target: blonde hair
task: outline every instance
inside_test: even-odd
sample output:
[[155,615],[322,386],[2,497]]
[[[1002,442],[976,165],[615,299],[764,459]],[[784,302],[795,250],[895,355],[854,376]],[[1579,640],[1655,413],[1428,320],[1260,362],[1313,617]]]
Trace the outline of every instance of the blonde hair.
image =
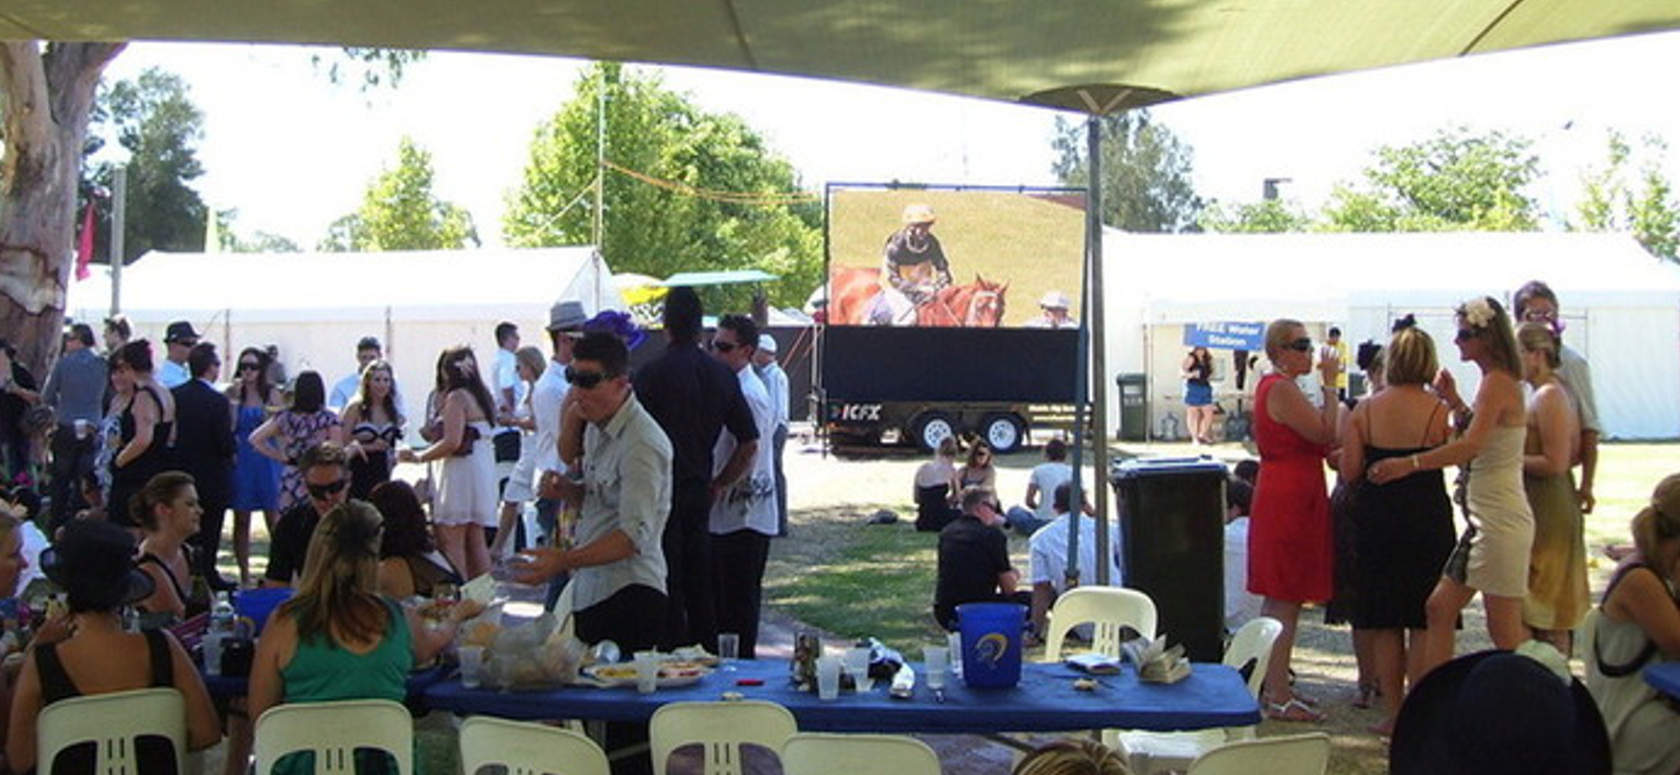
[[547,359],[539,348],[532,346],[525,346],[516,351],[515,355],[517,364],[523,366],[536,378],[540,378],[545,371]]
[[1483,296],[1479,300],[1488,304],[1495,316],[1483,326],[1478,326],[1468,320],[1467,309],[1477,300],[1472,300],[1461,305],[1456,310],[1456,316],[1459,322],[1466,324],[1486,338],[1493,364],[1520,380],[1523,373],[1518,347],[1513,332],[1512,321],[1499,301],[1491,297]]
[[131,497],[129,507],[131,517],[146,531],[156,531],[159,526],[156,508],[161,505],[166,505],[180,497],[187,487],[195,485],[195,480],[191,475],[180,471],[163,471],[151,477],[142,488]]
[[1561,362],[1557,340],[1555,335],[1549,326],[1536,322],[1524,322],[1517,329],[1516,336],[1523,352],[1540,353],[1545,354],[1545,360],[1549,367],[1554,370],[1560,367]]
[[401,426],[405,419],[396,398],[394,369],[390,363],[383,359],[375,359],[367,364],[361,371],[354,402],[360,406],[362,421],[368,421],[371,416],[372,380],[376,372],[383,372],[392,379],[392,389],[386,393],[383,407],[393,424]]
[[1304,324],[1297,320],[1285,318],[1273,320],[1267,327],[1265,337],[1265,351],[1268,358],[1275,362],[1282,353],[1286,345],[1290,344],[1294,340],[1293,331],[1297,328],[1304,328]]
[[1021,760],[1013,771],[1012,775],[1132,775],[1121,754],[1095,741],[1087,739],[1062,739],[1042,746]]
[[1402,329],[1394,334],[1388,346],[1381,351],[1387,364],[1383,369],[1386,385],[1421,385],[1430,383],[1440,368],[1434,342],[1427,332],[1414,326]]
[[377,639],[387,624],[387,611],[376,595],[382,517],[374,507],[364,502],[352,500],[331,509],[323,516],[309,542],[303,574],[296,594],[279,608],[296,621],[300,643],[320,636],[336,643],[340,637],[354,643],[366,643]]
[[[1680,472],[1666,477],[1654,488],[1650,503],[1631,520],[1631,531],[1637,550],[1647,561],[1654,560],[1657,547],[1663,542],[1680,536],[1680,503]],[[1668,572],[1662,571],[1662,575],[1666,576]]]

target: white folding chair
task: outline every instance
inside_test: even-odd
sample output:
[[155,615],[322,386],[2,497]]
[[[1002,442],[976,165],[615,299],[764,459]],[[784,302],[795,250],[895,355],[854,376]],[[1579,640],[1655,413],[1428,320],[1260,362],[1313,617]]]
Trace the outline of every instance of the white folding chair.
[[1155,605],[1147,595],[1136,590],[1111,586],[1087,586],[1075,588],[1058,597],[1049,615],[1044,659],[1052,663],[1063,658],[1063,646],[1067,633],[1078,625],[1089,623],[1093,625],[1092,648],[1102,654],[1118,657],[1120,653],[1120,632],[1122,627],[1129,626],[1147,638],[1155,638],[1158,617]]
[[1232,742],[1210,750],[1190,764],[1185,775],[1249,775],[1262,772],[1268,775],[1322,775],[1326,771],[1331,747],[1329,734],[1319,732]]
[[140,772],[136,743],[142,736],[166,739],[173,749],[177,772],[186,772],[186,731],[185,704],[181,694],[173,688],[149,688],[139,690],[75,697],[55,702],[40,711],[37,721],[37,772],[48,773],[58,755],[68,747],[91,742],[96,746],[95,775],[136,775]]
[[936,753],[924,743],[912,737],[895,735],[798,733],[788,739],[781,752],[784,775],[853,775],[870,772],[891,773],[895,775],[941,775],[940,761]]
[[256,775],[270,775],[278,761],[287,754],[309,751],[315,754],[314,772],[318,775],[355,775],[354,753],[360,749],[377,749],[388,753],[397,765],[396,775],[413,775],[413,722],[409,711],[401,704],[388,700],[351,700],[347,701],[285,704],[273,707],[262,714],[255,726]]
[[698,744],[703,747],[703,775],[742,775],[742,746],[757,745],[778,755],[789,738],[797,732],[796,720],[787,709],[775,703],[759,701],[732,701],[728,702],[673,702],[657,708],[650,721],[649,740],[654,775],[665,775],[672,752],[685,745]]
[[593,740],[578,732],[546,725],[512,721],[486,716],[476,716],[465,719],[458,732],[463,775],[477,775],[484,766],[501,765],[507,767],[507,775],[609,775],[610,768],[607,756]]
[[[1178,732],[1157,732],[1104,730],[1104,743],[1122,752],[1127,758],[1134,775],[1146,775],[1157,772],[1182,770],[1203,753],[1231,741],[1254,738],[1255,726],[1246,726]],[[1260,617],[1246,623],[1233,637],[1225,652],[1222,664],[1240,671],[1246,667],[1251,670],[1247,683],[1250,693],[1257,698],[1271,657],[1273,646],[1282,629],[1280,621],[1266,617]]]

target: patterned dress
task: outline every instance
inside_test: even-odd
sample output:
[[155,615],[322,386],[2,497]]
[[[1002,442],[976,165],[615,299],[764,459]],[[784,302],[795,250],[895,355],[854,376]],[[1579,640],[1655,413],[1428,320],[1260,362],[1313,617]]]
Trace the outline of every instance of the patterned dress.
[[297,464],[304,452],[313,446],[329,439],[331,430],[341,424],[335,413],[325,410],[309,413],[299,413],[288,410],[277,415],[282,446],[288,461],[282,472],[280,508],[283,513],[298,504],[307,502],[307,491],[302,473]]

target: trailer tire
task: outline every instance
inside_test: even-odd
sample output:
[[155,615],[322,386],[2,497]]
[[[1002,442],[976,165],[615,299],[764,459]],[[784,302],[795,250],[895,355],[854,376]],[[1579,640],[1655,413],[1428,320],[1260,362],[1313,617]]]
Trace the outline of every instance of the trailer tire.
[[1015,451],[1023,445],[1026,437],[1026,424],[1015,414],[994,414],[986,417],[982,422],[980,429],[980,436],[997,454],[1007,454]]
[[926,452],[935,451],[944,438],[958,436],[959,428],[951,416],[939,411],[927,411],[917,415],[911,422],[909,438],[921,449]]

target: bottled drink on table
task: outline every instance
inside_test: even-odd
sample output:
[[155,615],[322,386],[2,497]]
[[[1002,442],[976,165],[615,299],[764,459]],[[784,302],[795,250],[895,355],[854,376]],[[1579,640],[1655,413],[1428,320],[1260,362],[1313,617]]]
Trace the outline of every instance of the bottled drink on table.
[[211,608],[210,620],[201,644],[206,676],[220,676],[222,671],[222,646],[224,639],[232,635],[235,627],[236,614],[228,592],[217,592]]

